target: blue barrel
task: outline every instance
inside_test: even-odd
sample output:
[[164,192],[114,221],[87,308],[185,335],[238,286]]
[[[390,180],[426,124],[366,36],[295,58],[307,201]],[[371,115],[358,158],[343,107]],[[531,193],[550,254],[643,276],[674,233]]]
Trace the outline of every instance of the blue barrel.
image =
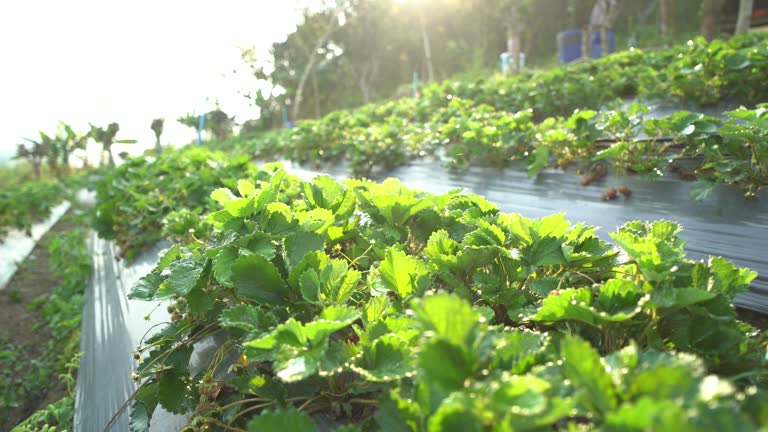
[[561,64],[570,62],[576,60],[581,57],[581,40],[582,34],[581,30],[575,29],[571,29],[558,33],[557,38],[559,61]]
[[[591,40],[592,52],[592,58],[598,58],[603,57],[602,48],[601,37],[600,30],[593,32]],[[608,40],[608,44],[609,54],[615,52],[615,36],[613,30],[608,30],[607,34]]]

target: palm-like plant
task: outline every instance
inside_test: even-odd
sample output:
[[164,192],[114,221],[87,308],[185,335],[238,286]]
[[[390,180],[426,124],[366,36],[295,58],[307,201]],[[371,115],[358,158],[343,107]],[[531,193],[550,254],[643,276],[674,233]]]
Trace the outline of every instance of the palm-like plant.
[[48,153],[48,149],[42,140],[38,141],[26,138],[25,139],[29,145],[21,143],[17,145],[17,149],[15,158],[20,159],[25,159],[29,162],[33,169],[35,177],[38,181],[41,177],[41,166]]
[[91,129],[90,134],[97,142],[102,144],[102,154],[107,152],[109,166],[115,166],[114,157],[112,151],[112,145],[117,143],[128,144],[136,143],[136,140],[114,140],[119,130],[119,124],[114,122],[109,124],[106,128],[101,127],[97,127],[90,123]]
[[158,118],[153,120],[151,124],[151,128],[155,135],[156,139],[155,147],[157,154],[161,154],[162,150],[160,139],[163,132],[164,124],[164,118]]
[[61,148],[61,161],[64,169],[69,170],[69,164],[70,156],[72,152],[79,149],[84,150],[86,149],[87,143],[91,136],[90,133],[83,134],[75,131],[73,127],[61,121],[60,125],[64,133],[63,137],[59,139],[62,143]]

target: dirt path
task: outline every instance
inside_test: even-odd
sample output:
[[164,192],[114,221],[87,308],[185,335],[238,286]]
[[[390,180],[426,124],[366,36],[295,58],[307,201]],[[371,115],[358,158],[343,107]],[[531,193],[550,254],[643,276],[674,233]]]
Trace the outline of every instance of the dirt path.
[[[59,281],[50,273],[50,256],[48,252],[49,243],[54,237],[75,227],[66,214],[37,244],[29,256],[3,290],[0,290],[0,430],[7,431],[37,410],[66,395],[67,388],[59,382],[55,375],[46,377],[46,369],[38,370],[31,366],[44,352],[51,337],[47,329],[41,326],[38,317],[38,312],[34,310],[35,301],[47,297]],[[55,384],[52,389],[45,386]],[[29,371],[35,371],[31,377]]]

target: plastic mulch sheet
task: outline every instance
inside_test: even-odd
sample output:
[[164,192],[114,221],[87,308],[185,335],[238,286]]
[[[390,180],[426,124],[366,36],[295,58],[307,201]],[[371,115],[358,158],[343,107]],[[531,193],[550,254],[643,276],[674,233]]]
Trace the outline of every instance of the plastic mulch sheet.
[[[94,266],[93,279],[87,291],[82,320],[81,347],[82,353],[76,391],[75,431],[89,432],[102,431],[137,387],[130,374],[138,366],[132,355],[148,331],[162,329],[157,325],[170,319],[164,304],[151,302],[128,300],[127,296],[133,283],[153,269],[162,246],[158,246],[142,254],[130,265],[117,260],[113,242],[100,239],[93,233],[89,240]],[[181,416],[166,415],[158,417],[154,431],[178,431],[187,421]],[[128,431],[129,405],[113,422],[112,431]]]

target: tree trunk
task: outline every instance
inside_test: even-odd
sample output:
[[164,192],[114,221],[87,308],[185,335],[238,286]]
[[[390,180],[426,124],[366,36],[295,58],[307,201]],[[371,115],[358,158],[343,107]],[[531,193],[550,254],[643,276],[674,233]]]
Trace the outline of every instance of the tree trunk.
[[40,168],[41,162],[33,158],[31,161],[36,180],[40,180],[41,175]]
[[314,113],[314,118],[321,118],[320,109],[320,103],[319,99],[320,95],[318,87],[316,75],[312,74],[311,76],[313,89]]
[[426,24],[424,19],[423,12],[419,9],[419,20],[421,33],[423,41],[423,45],[425,54],[425,58],[427,70],[427,80],[431,82],[435,80],[435,76],[430,42],[426,28]]
[[660,0],[659,5],[659,13],[658,24],[659,32],[664,39],[670,40],[674,37],[675,29],[674,2],[671,0]]
[[337,27],[338,22],[338,18],[337,14],[332,14],[326,31],[317,41],[311,53],[306,67],[299,82],[293,102],[292,113],[292,118],[294,122],[298,119],[300,112],[304,88],[310,75],[314,70],[320,48],[325,44]]
[[509,25],[507,32],[507,41],[508,53],[510,57],[509,62],[508,73],[512,75],[513,74],[517,74],[519,70],[520,44],[520,37],[518,32]]
[[608,34],[608,27],[602,25],[600,29],[601,50],[602,58],[610,54],[610,47]]
[[106,152],[108,156],[108,164],[111,168],[115,166],[115,162],[114,157],[112,151],[111,143],[104,143],[103,148],[103,152]]
[[721,11],[725,0],[704,0],[702,14],[702,23],[701,32],[703,37],[710,41],[717,37],[719,30],[719,19],[721,15]]
[[158,156],[159,155],[162,153],[162,148],[160,140],[160,136],[156,136],[155,150]]
[[753,9],[754,4],[754,0],[740,0],[739,7],[737,25],[736,24],[735,34],[745,34],[749,32],[751,25],[751,17]]
[[591,39],[593,28],[590,26],[586,26],[588,27],[582,29],[581,52],[581,57],[587,59],[592,58]]

